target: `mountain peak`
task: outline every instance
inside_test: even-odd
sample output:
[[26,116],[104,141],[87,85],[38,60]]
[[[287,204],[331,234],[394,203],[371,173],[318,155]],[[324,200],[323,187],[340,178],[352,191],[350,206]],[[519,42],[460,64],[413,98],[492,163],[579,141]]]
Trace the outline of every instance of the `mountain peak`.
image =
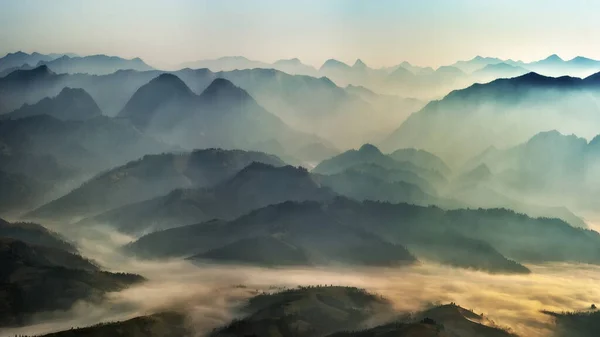
[[44,64],[45,65],[41,65],[29,71],[33,74],[54,74],[48,67],[48,66]]
[[300,65],[303,63],[297,58],[293,58],[291,59],[282,59],[278,60],[273,64],[287,64],[296,65]]
[[540,81],[544,80],[549,79],[549,77],[539,74],[535,72],[530,72],[521,76],[516,77],[517,81],[532,82]]
[[18,51],[13,53],[9,53],[5,56],[9,57],[7,56],[14,56],[21,57],[28,56],[30,55],[22,51]]
[[298,175],[301,176],[308,176],[309,174],[307,170],[301,167],[295,167],[290,165],[282,166],[276,166],[262,162],[255,161],[250,164],[240,171],[237,175],[239,177],[244,177],[250,175],[265,173],[270,173],[275,172],[287,175],[294,176]]
[[119,114],[122,117],[128,118],[135,126],[145,129],[155,116],[156,112],[167,104],[174,102],[178,104],[188,102],[196,96],[186,84],[178,77],[172,74],[167,73],[163,73],[139,88],[133,95]]
[[354,62],[353,68],[365,68],[367,67],[365,63],[362,60],[358,59]]
[[146,86],[156,86],[154,85],[168,86],[174,89],[179,91],[188,93],[192,93],[188,86],[181,79],[175,75],[168,73],[163,73],[150,81]]
[[202,96],[210,96],[219,94],[224,93],[237,93],[242,92],[248,94],[244,90],[238,87],[228,80],[223,78],[217,78],[203,91]]
[[328,68],[347,68],[351,67],[342,62],[335,59],[327,59],[329,60],[325,61],[321,68],[321,69]]
[[217,60],[228,61],[250,61],[249,59],[243,56],[225,56],[217,59]]
[[65,87],[59,92],[58,96],[80,95],[78,94],[87,94],[87,93],[84,89],[80,88],[77,88]]
[[363,145],[362,145],[358,151],[358,152],[366,154],[381,154],[381,151],[375,146],[371,144],[367,143]]
[[22,69],[16,70],[7,75],[5,78],[9,79],[18,80],[31,80],[37,78],[44,78],[48,76],[57,75],[49,69],[46,65],[42,65],[35,68],[26,70]]
[[[545,131],[540,132],[536,134],[531,138],[529,139],[528,143],[539,141],[541,140],[558,139],[569,137],[570,136],[564,135],[554,128],[553,130]],[[570,135],[573,136],[575,135]]]
[[71,120],[86,120],[103,115],[102,112],[92,97],[84,89],[64,87],[57,96],[51,98],[47,97],[31,105],[25,104],[20,108],[5,115],[12,119],[21,119],[36,116],[44,115],[64,121]]
[[564,60],[561,58],[556,54],[552,54],[542,61],[560,62],[561,62]]

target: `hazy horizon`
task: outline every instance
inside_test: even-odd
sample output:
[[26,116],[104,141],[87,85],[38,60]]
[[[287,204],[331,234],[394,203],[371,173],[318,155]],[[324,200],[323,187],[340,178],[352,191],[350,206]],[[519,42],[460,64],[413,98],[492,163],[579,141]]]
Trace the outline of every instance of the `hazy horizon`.
[[127,1],[79,2],[67,0],[56,2],[29,0],[15,2],[1,0],[3,10],[0,15],[0,55],[18,51],[48,53],[72,52],[85,55],[104,54],[129,58],[140,57],[151,65],[165,68],[187,62],[229,56],[241,56],[266,62],[297,57],[305,63],[317,67],[332,57],[351,65],[357,58],[374,68],[396,65],[404,60],[415,65],[437,67],[472,58],[477,55],[530,62],[556,54],[565,59],[581,56],[600,59],[600,48],[587,43],[600,26],[594,15],[599,4],[583,0],[572,1],[567,4],[556,1],[531,1],[526,4],[514,0],[481,2],[470,0],[448,2],[433,0],[417,3],[387,1],[368,2],[350,1],[306,1],[299,3],[270,1],[228,3],[204,1]]

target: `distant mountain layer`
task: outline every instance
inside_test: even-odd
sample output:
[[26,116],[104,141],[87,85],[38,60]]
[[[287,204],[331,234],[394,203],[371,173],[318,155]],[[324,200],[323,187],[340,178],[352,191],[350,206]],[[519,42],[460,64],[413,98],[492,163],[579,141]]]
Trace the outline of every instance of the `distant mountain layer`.
[[1,119],[16,119],[45,114],[61,120],[83,120],[97,117],[103,114],[91,96],[82,89],[74,89],[65,87],[56,97],[50,98],[45,98],[38,102],[32,105],[25,104],[20,108],[12,112],[6,114],[0,115]]
[[9,53],[0,59],[0,73],[10,69],[16,69],[24,65],[35,66],[40,62],[49,61],[61,56],[59,55],[46,55],[34,52],[35,53],[30,54],[19,51],[14,53]]
[[230,178],[252,162],[261,162],[281,167],[284,163],[276,157],[262,153],[237,150],[208,149],[182,153],[172,153],[157,155],[147,155],[140,159],[115,168],[96,176],[68,194],[41,207],[26,216],[33,218],[69,219],[92,216],[110,209],[164,195],[178,188],[194,188],[210,186]]
[[130,60],[114,56],[100,55],[96,55],[81,57],[71,57],[66,55],[55,59],[47,61],[40,61],[36,66],[44,65],[48,66],[51,70],[57,73],[68,73],[72,74],[81,73],[85,73],[93,75],[103,75],[113,73],[119,70],[134,70],[141,71],[152,70],[152,68],[139,58],[135,58]]
[[177,76],[170,74],[162,74],[140,88],[126,105],[119,115],[146,132],[186,148],[205,148],[214,147],[251,149],[253,145],[273,140],[283,145],[285,149],[301,147],[320,140],[314,136],[299,132],[286,125],[282,120],[261,107],[247,92],[225,79],[217,78],[199,95],[194,94],[190,88]]
[[312,172],[322,174],[332,174],[339,173],[352,168],[358,165],[370,164],[374,164],[386,169],[401,170],[407,172],[411,172],[424,179],[433,185],[444,185],[447,179],[443,176],[449,172],[449,168],[438,158],[423,151],[403,150],[399,150],[390,155],[384,155],[376,146],[369,144],[365,144],[357,150],[349,150],[339,155],[323,161],[312,170]]
[[[389,132],[409,114],[423,106],[420,101],[403,99],[397,96],[372,94],[367,101],[364,97],[347,92],[325,77],[318,78],[307,76],[290,75],[273,69],[254,69],[223,72],[212,72],[207,69],[185,69],[171,73],[179,78],[198,96],[214,81],[219,78],[224,78],[245,91],[265,110],[275,114],[286,124],[302,132],[313,133],[334,144],[326,144],[330,149],[350,143],[354,145],[365,143],[374,133]],[[55,97],[64,87],[81,88],[90,94],[104,113],[109,116],[115,116],[122,110],[138,89],[161,75],[160,71],[145,71],[123,70],[107,75],[95,76],[84,74],[56,74],[49,66],[43,65],[30,70],[18,70],[0,79],[0,113],[6,113],[19,108],[24,104],[33,104],[47,97]],[[287,149],[292,155],[308,144],[300,144],[295,148]],[[159,94],[154,100],[146,99],[155,102],[166,94]],[[345,128],[336,127],[341,123],[345,124]],[[249,114],[257,109],[249,109]],[[240,99],[234,103],[239,105]]]
[[[0,169],[0,185],[2,188],[0,191],[0,215],[15,215],[34,207],[44,200],[44,196],[49,192],[50,186],[32,177],[17,173],[6,172]],[[1,160],[11,160],[4,156],[0,156]]]
[[[583,79],[568,77],[553,78],[531,73],[519,77],[508,79],[501,79],[485,84],[476,84],[466,89],[454,91],[439,101],[430,102],[426,107],[410,116],[405,122],[382,143],[382,149],[391,150],[401,147],[414,147],[427,150],[443,158],[447,163],[458,164],[492,146],[502,148],[515,145],[528,139],[539,132],[555,129],[563,133],[574,133],[590,138],[597,136],[597,130],[592,126],[600,123],[600,112],[596,100],[600,92],[600,83],[596,75]],[[467,134],[461,130],[468,130]]]
[[[20,160],[26,161],[14,168],[14,172],[23,173],[38,170],[32,176],[36,178],[43,177],[48,174],[47,170],[57,171],[52,175],[56,178],[61,177],[61,171],[73,171],[81,173],[95,173],[140,157],[145,154],[166,152],[174,148],[145,135],[125,121],[100,116],[80,121],[63,121],[47,115],[38,115],[14,120],[0,120],[0,145],[4,147],[3,156],[15,160],[12,164],[17,165]],[[39,167],[29,166],[33,162],[39,163]],[[2,163],[7,171],[10,166],[6,163]],[[43,163],[40,157],[50,159]],[[75,178],[75,174],[71,174],[69,178]]]
[[564,135],[556,131],[540,132],[524,143],[504,150],[490,149],[473,158],[467,162],[466,167],[484,166],[489,168],[489,175],[486,179],[491,184],[499,186],[504,190],[531,200],[539,200],[540,204],[554,204],[560,206],[567,206],[574,209],[595,209],[594,196],[600,189],[600,180],[598,174],[600,167],[600,137],[596,137],[590,141],[573,135]]

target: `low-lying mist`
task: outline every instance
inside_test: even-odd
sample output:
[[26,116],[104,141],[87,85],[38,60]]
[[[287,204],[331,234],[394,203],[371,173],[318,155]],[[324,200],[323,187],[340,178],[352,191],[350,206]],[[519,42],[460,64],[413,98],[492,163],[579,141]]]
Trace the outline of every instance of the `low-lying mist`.
[[81,252],[111,271],[124,271],[142,274],[148,281],[119,292],[109,294],[102,305],[80,302],[67,312],[38,315],[38,324],[1,331],[1,336],[32,335],[85,326],[107,321],[121,320],[166,310],[181,310],[189,315],[190,326],[201,336],[237,317],[236,308],[246,299],[261,291],[273,291],[281,287],[295,287],[299,285],[339,285],[360,287],[382,295],[390,299],[399,313],[415,312],[433,304],[453,302],[482,314],[500,326],[509,327],[521,336],[538,337],[550,335],[553,323],[551,317],[541,314],[540,310],[562,311],[587,309],[600,298],[600,267],[576,264],[526,265],[534,272],[529,275],[497,275],[442,266],[424,261],[417,266],[396,268],[352,268],[344,267],[330,268],[265,268],[245,266],[204,265],[196,266],[182,260],[158,261],[141,261],[118,254],[117,247],[130,241],[129,237],[109,231],[98,231],[92,235],[88,232],[78,240]]

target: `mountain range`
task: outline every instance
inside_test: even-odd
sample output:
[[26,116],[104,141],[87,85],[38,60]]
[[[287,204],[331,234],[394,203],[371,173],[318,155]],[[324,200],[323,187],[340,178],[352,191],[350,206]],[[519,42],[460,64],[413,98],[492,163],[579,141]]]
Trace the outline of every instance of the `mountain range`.
[[275,167],[264,162],[256,161],[237,172],[234,176],[219,183],[214,186],[192,189],[178,189],[159,197],[125,205],[81,222],[83,224],[92,226],[98,223],[110,225],[126,233],[147,233],[152,231],[192,224],[217,218],[232,220],[255,209],[287,201],[302,201],[309,200],[322,201],[334,198],[337,195],[327,188],[320,185],[305,169],[288,166]]
[[[418,257],[455,266],[485,270],[494,273],[529,273],[528,269],[515,261],[529,262],[576,261],[598,264],[597,247],[600,237],[596,232],[575,228],[560,220],[543,218],[535,219],[503,209],[455,210],[445,211],[435,207],[426,207],[404,204],[392,204],[367,201],[359,202],[339,197],[327,202],[287,202],[253,211],[232,221],[212,221],[155,232],[142,237],[138,241],[126,246],[126,250],[141,256],[150,258],[181,256],[203,261],[207,259],[205,255],[216,249],[227,250],[227,254],[221,251],[218,256],[242,256],[244,240],[256,238],[275,238],[301,250],[314,259],[312,263],[341,262],[353,264],[390,262],[392,245],[404,245]],[[373,248],[360,250],[369,253],[365,255],[352,255],[347,249],[367,246]],[[254,261],[255,264],[270,264],[277,254],[270,254],[263,257],[265,261]],[[377,241],[381,248],[373,246]],[[385,249],[391,250],[384,255]],[[407,256],[401,260],[407,261]]]
[[48,68],[57,73],[85,73],[95,75],[109,74],[119,70],[129,69],[142,71],[154,69],[139,58],[130,59],[130,60],[114,56],[101,55],[79,56],[71,53],[59,54],[42,54],[35,52],[31,54],[20,52],[10,53],[0,59],[0,77],[4,76],[12,71],[20,69],[28,69],[46,65]]
[[505,149],[490,148],[470,160],[465,166],[470,167],[478,165],[486,165],[492,174],[489,178],[491,183],[514,195],[525,197],[531,200],[537,200],[541,203],[561,205],[580,210],[591,210],[596,207],[592,197],[600,191],[600,182],[597,177],[600,170],[600,136],[596,137],[590,141],[573,135],[564,135],[554,130],[537,134],[524,143]]
[[[596,103],[599,91],[598,76],[593,75],[584,79],[569,77],[552,78],[533,73],[529,73],[523,76],[507,79],[499,79],[486,84],[475,84],[468,88],[452,92],[441,100],[428,103],[424,108],[413,114],[394,132],[382,142],[382,149],[391,150],[401,147],[414,147],[426,150],[438,155],[452,165],[461,163],[491,146],[502,148],[513,146],[525,141],[541,131],[555,130],[567,134],[574,133],[590,139],[596,136],[598,132],[594,126],[600,122],[600,112]],[[467,134],[459,130],[469,130]]]
[[97,175],[69,193],[40,207],[27,215],[28,218],[61,219],[75,219],[79,217],[89,217],[108,210],[114,208],[164,195],[177,188],[206,187],[218,183],[231,177],[252,162],[262,162],[273,165],[280,166],[284,164],[279,158],[262,153],[237,150],[206,149],[189,152],[168,153],[157,155],[147,155],[139,159],[117,167]]
[[254,146],[274,139],[286,149],[305,146],[320,141],[317,137],[296,131],[288,126],[279,118],[262,108],[247,92],[225,79],[217,78],[199,95],[194,94],[184,82],[173,74],[162,74],[137,90],[118,116],[128,120],[139,129],[169,143],[190,149],[216,147],[250,149]]
[[0,115],[0,119],[16,119],[45,114],[61,120],[83,120],[101,116],[102,112],[91,96],[83,89],[76,89],[64,87],[56,97],[49,98],[45,98],[31,105],[25,104],[20,108],[8,113]]
[[379,68],[371,68],[358,58],[352,66],[335,59],[326,60],[318,69],[302,63],[299,59],[281,60],[271,63],[256,61],[238,56],[186,63],[180,67],[201,68],[207,68],[216,71],[225,71],[260,68],[265,69],[275,69],[292,74],[315,76],[326,76],[340,86],[353,85],[364,86],[382,93],[392,93],[406,96],[430,99],[445,95],[452,90],[462,88],[474,83],[484,83],[499,78],[515,77],[533,71],[548,76],[563,76],[567,75],[582,77],[589,76],[600,71],[600,61],[579,56],[569,60],[564,60],[556,55],[552,55],[543,60],[528,62],[508,60],[492,57],[485,57],[477,56],[470,60],[459,61],[451,65],[442,66],[435,70],[430,67],[421,67],[412,65],[406,61],[394,66]]
[[[200,95],[214,80],[221,78],[229,80],[236,86],[246,91],[261,106],[281,119],[285,123],[299,131],[314,134],[333,143],[333,148],[350,143],[366,142],[370,138],[383,132],[389,132],[412,112],[421,107],[423,103],[417,100],[404,99],[396,96],[371,94],[367,99],[362,95],[349,92],[337,86],[327,78],[317,78],[306,76],[295,76],[271,69],[256,69],[214,73],[206,69],[193,70],[184,69],[171,74],[180,78],[195,94]],[[44,65],[30,70],[18,70],[0,79],[0,113],[6,113],[19,108],[24,104],[33,104],[46,97],[55,97],[65,87],[82,88],[92,96],[105,115],[114,116],[120,112],[138,89],[164,73],[159,71],[146,71],[122,70],[105,76],[93,76],[85,74],[57,74]],[[340,123],[344,123],[345,128],[336,128]]]

